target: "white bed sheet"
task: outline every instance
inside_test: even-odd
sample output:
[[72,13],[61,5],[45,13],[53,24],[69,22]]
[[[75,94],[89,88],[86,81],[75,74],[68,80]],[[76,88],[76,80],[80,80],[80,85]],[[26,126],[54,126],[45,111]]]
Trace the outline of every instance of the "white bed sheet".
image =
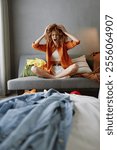
[[73,121],[72,128],[68,141],[66,150],[100,150],[100,103],[99,99],[95,98],[95,97],[70,94],[70,97],[73,102],[74,102],[75,108],[75,114],[73,118]]

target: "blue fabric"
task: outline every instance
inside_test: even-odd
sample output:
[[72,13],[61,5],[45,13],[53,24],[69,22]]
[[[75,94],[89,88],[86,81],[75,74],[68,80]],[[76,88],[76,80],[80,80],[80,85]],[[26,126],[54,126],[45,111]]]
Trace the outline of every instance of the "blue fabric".
[[68,137],[71,128],[73,109],[73,105],[68,95],[63,94],[53,89],[50,89],[47,93],[41,92],[34,94],[27,94],[15,97],[5,101],[1,101],[0,104],[0,150],[65,150]]

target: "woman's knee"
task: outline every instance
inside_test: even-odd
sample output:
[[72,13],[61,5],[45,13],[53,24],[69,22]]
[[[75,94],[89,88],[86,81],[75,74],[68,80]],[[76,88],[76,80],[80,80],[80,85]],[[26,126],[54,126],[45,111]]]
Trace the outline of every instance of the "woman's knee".
[[78,68],[78,63],[77,65],[76,63],[72,65],[72,70],[75,72],[77,72]]
[[37,67],[36,66],[32,66],[31,69],[32,72],[35,73],[37,72]]

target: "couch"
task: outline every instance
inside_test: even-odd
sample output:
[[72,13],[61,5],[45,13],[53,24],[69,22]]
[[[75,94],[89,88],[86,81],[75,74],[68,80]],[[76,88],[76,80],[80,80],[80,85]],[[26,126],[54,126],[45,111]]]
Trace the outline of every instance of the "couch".
[[[48,89],[53,88],[60,91],[61,92],[70,92],[74,90],[76,90],[80,91],[81,94],[86,95],[96,96],[97,98],[99,87],[99,82],[95,81],[96,80],[91,80],[87,78],[81,77],[73,77],[65,79],[49,79],[41,78],[36,76],[20,77],[22,71],[26,63],[26,60],[30,58],[34,58],[38,57],[44,59],[45,59],[45,56],[43,55],[24,55],[20,57],[19,65],[18,76],[18,77],[14,79],[10,79],[7,83],[8,90],[11,91],[17,91],[19,93],[24,90],[37,89],[39,91],[43,91],[44,89]],[[90,67],[92,67],[92,60],[87,57],[87,61]]]

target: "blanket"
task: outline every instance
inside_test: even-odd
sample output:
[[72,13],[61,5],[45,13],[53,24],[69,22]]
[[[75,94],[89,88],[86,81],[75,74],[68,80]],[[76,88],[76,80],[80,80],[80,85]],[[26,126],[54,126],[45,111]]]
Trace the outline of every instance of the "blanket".
[[63,94],[53,89],[48,90],[45,94],[45,92],[41,92],[33,94],[26,94],[19,96],[14,97],[9,99],[0,101],[0,150],[64,150],[66,147],[67,139],[71,128],[73,109],[73,104],[70,99],[68,95]]

